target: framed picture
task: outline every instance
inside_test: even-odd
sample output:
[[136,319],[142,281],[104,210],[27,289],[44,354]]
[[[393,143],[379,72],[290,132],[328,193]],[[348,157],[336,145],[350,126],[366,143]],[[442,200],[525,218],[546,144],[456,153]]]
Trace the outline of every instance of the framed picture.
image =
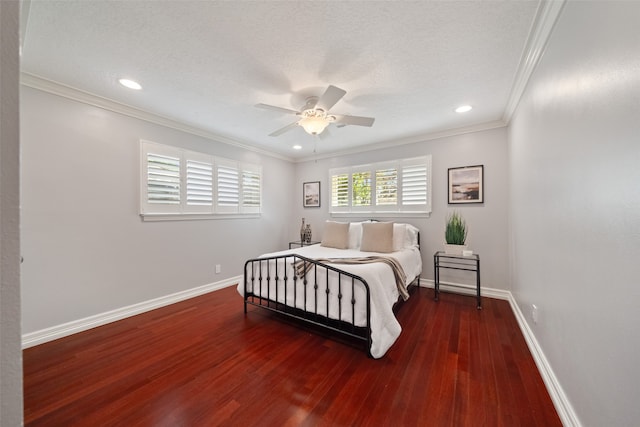
[[303,182],[303,207],[320,207],[320,181],[316,181],[312,182]]
[[483,165],[476,165],[474,166],[469,166],[453,168],[448,168],[448,204],[484,203],[483,178]]

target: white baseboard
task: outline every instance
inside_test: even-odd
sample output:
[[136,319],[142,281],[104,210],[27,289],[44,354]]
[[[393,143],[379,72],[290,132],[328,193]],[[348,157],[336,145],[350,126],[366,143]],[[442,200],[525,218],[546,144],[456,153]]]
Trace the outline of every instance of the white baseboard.
[[[474,296],[476,295],[476,285],[471,285],[440,281],[439,287],[441,292],[448,292]],[[507,300],[511,299],[511,293],[505,290],[481,286],[481,296],[484,296],[498,299]],[[421,278],[420,281],[420,286],[430,288],[434,288],[434,280]]]
[[152,310],[230,286],[234,285],[242,281],[242,276],[237,276],[223,280],[150,300],[84,318],[30,333],[22,335],[22,349],[27,348],[99,326]]
[[573,408],[545,356],[517,303],[510,292],[509,301],[510,305],[536,364],[552,400],[563,425],[567,427],[580,427],[581,424]]

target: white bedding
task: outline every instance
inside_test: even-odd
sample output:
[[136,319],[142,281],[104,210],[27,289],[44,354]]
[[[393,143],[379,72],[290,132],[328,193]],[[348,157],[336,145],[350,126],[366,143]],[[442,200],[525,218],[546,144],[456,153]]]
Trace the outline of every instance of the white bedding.
[[[370,351],[374,358],[382,357],[401,333],[401,327],[394,315],[392,308],[399,295],[392,269],[384,263],[375,263],[371,264],[328,264],[361,277],[369,284],[371,299],[371,333],[372,345]],[[292,259],[289,258],[286,266],[279,262],[278,273],[277,300],[290,306],[314,312],[316,301],[313,285],[316,280],[320,287],[317,297],[317,309],[319,314],[326,316],[326,296],[325,291],[327,284],[325,272],[320,269],[316,272],[312,269],[307,275],[308,284],[306,300],[302,280],[297,280],[295,299],[293,293],[293,276]],[[354,249],[337,249],[324,247],[320,245],[310,246],[262,255],[260,258],[290,254],[296,254],[309,258],[353,258],[369,256],[389,256],[394,258],[402,265],[409,285],[421,272],[422,268],[420,252],[415,246],[386,254],[364,252]],[[329,317],[350,322],[354,319],[350,302],[352,298],[350,279],[346,280],[343,275],[341,292],[343,296],[341,311],[332,301],[329,311]],[[361,284],[357,282],[355,288],[356,307],[355,312],[355,326],[366,326],[366,316],[365,293]],[[337,273],[330,271],[328,284],[330,296],[338,294]],[[255,294],[260,293],[271,300],[276,300],[276,288],[272,286],[268,296],[265,284],[260,292],[257,276],[254,281],[256,287]],[[271,281],[275,280],[276,274],[274,262],[269,265]],[[238,292],[244,296],[244,283],[239,283]],[[286,297],[284,279],[285,267],[288,280]],[[252,283],[249,279],[249,290]],[[266,283],[266,276],[262,281]]]

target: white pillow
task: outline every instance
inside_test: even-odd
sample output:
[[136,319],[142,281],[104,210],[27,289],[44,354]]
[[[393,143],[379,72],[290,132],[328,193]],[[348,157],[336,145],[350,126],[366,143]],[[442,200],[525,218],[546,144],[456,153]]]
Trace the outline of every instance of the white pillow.
[[407,235],[406,237],[407,232],[407,228],[405,224],[394,223],[393,228],[393,251],[400,251],[406,247]]
[[349,226],[349,244],[348,249],[358,249],[360,246],[362,238],[362,222],[352,222]]
[[414,226],[410,224],[402,223],[394,223],[393,247],[393,251],[399,251],[406,248],[417,247],[418,245],[418,239],[419,229]]
[[329,221],[326,221],[324,229],[322,241],[321,242],[321,246],[342,249],[346,249],[349,245],[349,223],[345,223]]
[[414,226],[410,224],[406,224],[406,236],[405,247],[417,247],[419,243],[418,241],[419,229]]

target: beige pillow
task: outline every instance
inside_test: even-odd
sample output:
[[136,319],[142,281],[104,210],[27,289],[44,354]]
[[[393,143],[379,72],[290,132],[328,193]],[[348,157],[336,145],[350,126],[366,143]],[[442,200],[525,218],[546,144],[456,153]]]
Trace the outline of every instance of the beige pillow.
[[374,222],[370,223],[363,223],[362,226],[363,230],[360,250],[366,252],[373,252],[388,253],[393,251],[393,231],[394,225],[390,222],[386,223],[380,222]]
[[349,223],[343,223],[330,221],[326,221],[324,229],[323,237],[321,242],[321,246],[342,249],[347,249],[349,244]]

